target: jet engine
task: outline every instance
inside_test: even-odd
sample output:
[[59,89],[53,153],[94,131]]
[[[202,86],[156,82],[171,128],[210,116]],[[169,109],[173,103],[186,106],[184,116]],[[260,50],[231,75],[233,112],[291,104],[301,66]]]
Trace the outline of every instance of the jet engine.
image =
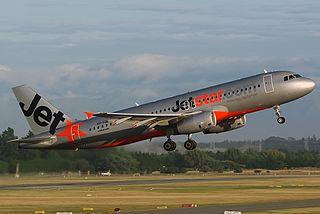
[[204,135],[205,134],[219,133],[228,131],[240,128],[244,126],[245,126],[246,122],[246,117],[245,115],[237,119],[231,119],[223,121],[219,123],[215,126],[212,126],[204,130],[203,131]]
[[181,121],[177,123],[177,130],[178,134],[187,134],[199,132],[203,131],[211,127],[215,126],[216,122],[216,118],[214,114],[211,112],[201,112],[203,113],[196,114],[186,118]]

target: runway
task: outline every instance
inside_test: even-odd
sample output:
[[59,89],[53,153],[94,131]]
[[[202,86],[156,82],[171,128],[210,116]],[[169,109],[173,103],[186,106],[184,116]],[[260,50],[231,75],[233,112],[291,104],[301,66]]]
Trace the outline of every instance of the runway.
[[242,213],[253,212],[260,212],[274,210],[284,209],[301,208],[312,207],[316,207],[320,206],[320,199],[311,199],[309,200],[292,200],[277,202],[260,203],[241,205],[218,205],[206,206],[194,208],[183,208],[163,210],[144,211],[140,212],[130,212],[128,213],[147,214],[209,214],[207,213],[214,214],[222,214],[225,210],[241,211]]
[[276,175],[278,176],[269,175],[271,176],[244,176],[224,177],[202,178],[174,178],[170,179],[166,178],[162,179],[147,179],[125,180],[113,181],[115,180],[109,181],[108,180],[102,181],[90,181],[74,182],[54,183],[32,184],[27,184],[5,185],[0,185],[0,190],[12,190],[33,189],[47,189],[67,187],[83,187],[102,186],[106,186],[110,187],[115,186],[141,185],[160,184],[180,183],[197,182],[231,181],[248,180],[260,180],[273,179],[302,178],[306,178],[311,177],[306,175],[288,176]]
[[[118,177],[90,177],[86,180],[77,179],[79,180],[63,180],[56,182],[49,180],[48,183],[34,184],[22,184],[24,183],[9,185],[0,185],[0,190],[12,190],[15,192],[21,190],[36,190],[41,189],[50,191],[54,189],[71,189],[79,187],[121,187],[128,186],[126,187],[141,185],[149,185],[169,184],[177,184],[178,187],[181,183],[189,183],[192,185],[191,183],[198,183],[215,182],[219,185],[225,181],[236,182],[242,181],[245,183],[253,183],[255,180],[263,183],[271,181],[276,179],[279,182],[287,182],[286,179],[296,179],[304,180],[313,179],[318,180],[320,175],[253,175],[249,176],[243,175],[227,175],[229,176],[203,177],[198,176],[194,177],[162,177],[128,177],[124,178],[118,176],[119,180],[114,179]],[[299,208],[320,207],[320,199],[316,194],[314,199],[307,198],[305,199],[295,199],[291,197],[291,200],[287,200],[283,198],[279,201],[259,202],[255,203],[249,202],[234,204],[230,201],[226,201],[225,205],[221,205],[221,203],[214,205],[200,205],[196,208],[172,208],[160,210],[153,210],[128,212],[120,212],[123,213],[130,213],[145,214],[149,213],[154,214],[169,214],[173,213],[180,214],[193,214],[222,213],[226,210],[236,210],[244,213],[251,212],[262,212],[273,210],[277,210]],[[211,204],[215,204],[213,200]],[[319,186],[315,186],[316,189]],[[156,205],[153,207],[156,209]]]

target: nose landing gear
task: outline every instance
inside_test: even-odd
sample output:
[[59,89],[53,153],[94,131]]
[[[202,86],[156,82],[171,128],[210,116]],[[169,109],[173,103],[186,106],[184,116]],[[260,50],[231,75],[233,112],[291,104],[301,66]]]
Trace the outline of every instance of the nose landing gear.
[[275,110],[277,118],[277,122],[280,124],[284,124],[286,120],[285,119],[285,118],[281,116],[280,106],[278,105],[276,106],[274,106],[274,110]]

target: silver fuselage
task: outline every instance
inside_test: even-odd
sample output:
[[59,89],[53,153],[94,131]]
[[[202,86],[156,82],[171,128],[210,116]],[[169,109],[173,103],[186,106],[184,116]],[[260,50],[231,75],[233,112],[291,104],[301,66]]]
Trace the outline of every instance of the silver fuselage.
[[[240,112],[244,115],[253,112],[269,108],[295,100],[304,96],[311,92],[315,88],[315,83],[310,79],[302,77],[289,79],[285,82],[284,77],[294,74],[293,72],[285,71],[277,71],[275,72],[265,73],[202,89],[137,106],[125,109],[117,112],[130,113],[159,114],[172,114],[199,111],[209,111]],[[78,129],[86,135],[73,134],[72,141],[66,137],[59,137],[53,136],[51,140],[46,143],[36,144],[20,144],[20,147],[25,148],[69,149],[100,148],[111,146],[118,146],[142,140],[166,135],[172,131],[172,127],[169,126],[158,131],[156,127],[141,126],[135,127],[134,122],[129,120],[117,125],[111,119],[100,117],[94,117],[89,119],[75,122],[74,124],[81,124]],[[57,133],[66,131],[66,127],[61,127],[56,130]],[[34,137],[45,137],[50,136],[50,133],[44,133]]]

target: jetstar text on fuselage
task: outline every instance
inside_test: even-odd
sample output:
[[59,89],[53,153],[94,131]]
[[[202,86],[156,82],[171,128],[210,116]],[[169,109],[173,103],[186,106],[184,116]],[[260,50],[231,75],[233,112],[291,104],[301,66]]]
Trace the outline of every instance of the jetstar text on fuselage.
[[223,101],[222,100],[222,94],[225,92],[222,90],[217,91],[219,92],[213,92],[209,94],[207,93],[194,97],[196,98],[191,97],[190,96],[188,100],[176,100],[175,104],[177,104],[175,106],[170,109],[174,112],[177,112],[181,110],[186,110],[193,109],[197,107],[201,107],[204,105],[214,104],[214,103]]
[[221,102],[225,99],[229,99],[235,96],[240,96],[244,94],[248,94],[256,92],[256,86],[247,85],[246,87],[242,88],[238,88],[231,90],[223,91],[225,90],[219,90],[216,92],[208,93],[204,93],[194,98],[189,96],[188,100],[176,100],[175,105],[170,109],[174,112],[177,112],[181,110],[185,110],[194,109],[198,107],[201,107],[205,105],[210,105]]

